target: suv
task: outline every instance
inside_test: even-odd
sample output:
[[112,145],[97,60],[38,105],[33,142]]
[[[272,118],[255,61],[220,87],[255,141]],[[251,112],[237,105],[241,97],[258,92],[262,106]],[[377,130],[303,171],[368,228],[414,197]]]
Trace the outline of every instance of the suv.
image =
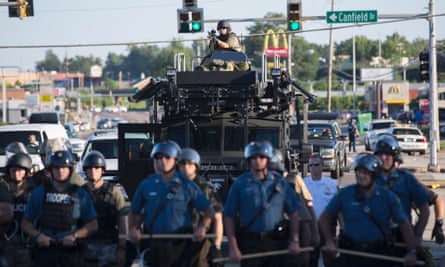
[[[307,122],[308,130],[308,144],[313,145],[313,153],[319,153],[323,161],[324,166],[322,170],[331,172],[331,177],[336,178],[340,178],[343,174],[343,172],[347,165],[347,154],[345,141],[347,140],[347,135],[343,135],[337,121],[315,120],[310,120]],[[297,124],[293,124],[291,127],[290,138],[292,147],[298,147],[298,137]],[[302,122],[300,127],[304,127]]]
[[396,121],[391,119],[376,119],[371,121],[366,125],[365,125],[364,129],[366,133],[364,140],[365,149],[368,151],[373,149],[379,134],[386,132],[387,129],[394,126],[396,123]]

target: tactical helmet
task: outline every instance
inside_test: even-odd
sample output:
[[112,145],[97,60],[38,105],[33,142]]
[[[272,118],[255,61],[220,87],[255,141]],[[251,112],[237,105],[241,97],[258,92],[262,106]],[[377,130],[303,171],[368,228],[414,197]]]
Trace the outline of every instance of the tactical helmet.
[[376,143],[374,151],[375,156],[376,155],[382,153],[387,153],[396,156],[400,155],[401,150],[397,140],[396,140],[394,136],[388,134],[384,134],[380,136],[379,136]]
[[31,157],[27,154],[19,152],[11,156],[7,161],[7,163],[5,167],[6,171],[8,174],[9,176],[9,169],[12,167],[17,167],[25,169],[27,173],[31,170],[32,166],[32,161]]
[[273,152],[273,148],[269,141],[264,141],[258,142],[257,140],[246,145],[244,152],[244,156],[246,159],[250,159],[251,157],[258,156],[263,156],[269,159],[270,160],[271,159],[273,155],[272,150]]
[[355,161],[355,171],[359,169],[364,169],[372,173],[374,177],[377,177],[382,172],[383,168],[383,164],[380,158],[368,153],[361,153],[356,156]]
[[13,142],[9,144],[8,144],[5,149],[5,153],[7,157],[8,158],[18,153],[28,154],[28,151],[25,146],[22,142]]
[[224,27],[224,28],[228,28],[230,31],[231,27],[229,22],[225,20],[222,20],[218,22],[217,26],[217,30],[219,30]]
[[172,158],[177,158],[179,153],[181,149],[179,145],[175,142],[171,140],[166,140],[168,141],[163,141],[156,144],[155,145],[152,150],[151,153],[150,157],[153,158],[158,154],[162,154]]
[[200,157],[199,153],[195,150],[191,148],[185,148],[181,150],[179,154],[179,162],[184,161],[189,161],[195,164],[197,168],[200,168]]
[[84,158],[82,167],[84,171],[88,168],[99,167],[103,168],[105,171],[106,167],[106,163],[104,155],[100,152],[95,150],[92,150],[92,151],[88,153],[86,157]]
[[285,170],[283,162],[283,156],[280,150],[274,148],[272,151],[272,156],[270,159],[269,164],[269,168],[280,172],[284,172]]
[[59,167],[68,167],[72,169],[74,165],[74,162],[72,154],[68,151],[64,150],[60,150],[53,152],[50,156],[48,162],[48,168]]

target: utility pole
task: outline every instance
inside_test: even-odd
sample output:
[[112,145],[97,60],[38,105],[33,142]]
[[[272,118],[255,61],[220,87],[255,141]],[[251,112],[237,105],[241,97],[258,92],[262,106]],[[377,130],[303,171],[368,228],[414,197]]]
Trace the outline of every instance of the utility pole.
[[[327,100],[327,111],[330,112],[331,110],[331,100],[332,80],[333,61],[334,51],[333,30],[333,26],[331,23],[329,33],[329,53],[328,72],[328,81],[327,96],[326,94]],[[331,11],[334,11],[334,0],[331,0]]]
[[429,12],[428,16],[429,24],[430,35],[429,40],[429,70],[430,76],[429,80],[430,86],[430,135],[430,162],[428,168],[431,171],[439,172],[440,170],[437,159],[437,152],[441,146],[438,146],[439,135],[438,118],[438,97],[437,82],[436,49],[436,43],[435,14],[435,0],[430,0],[429,5]]

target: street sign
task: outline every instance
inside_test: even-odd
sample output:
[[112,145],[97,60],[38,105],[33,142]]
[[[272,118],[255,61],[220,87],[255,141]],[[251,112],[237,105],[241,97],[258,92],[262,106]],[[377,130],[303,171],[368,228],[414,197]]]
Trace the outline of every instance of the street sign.
[[328,24],[341,23],[366,23],[377,22],[378,18],[377,10],[357,10],[353,11],[327,11],[326,16],[326,21]]

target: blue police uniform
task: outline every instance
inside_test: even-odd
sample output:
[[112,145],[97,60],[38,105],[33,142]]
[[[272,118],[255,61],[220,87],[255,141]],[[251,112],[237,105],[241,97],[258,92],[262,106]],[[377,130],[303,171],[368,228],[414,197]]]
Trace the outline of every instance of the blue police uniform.
[[[195,183],[176,171],[169,184],[164,183],[159,174],[152,175],[141,182],[136,191],[131,204],[131,210],[135,213],[139,214],[144,208],[144,225],[146,232],[148,227],[152,223],[153,217],[159,208],[165,201],[168,196],[172,197],[166,204],[162,211],[153,223],[152,233],[170,233],[181,232],[192,229],[191,213],[192,211],[190,204],[200,211],[208,207],[210,204],[203,193]],[[173,193],[171,191],[174,182],[179,184],[177,192]]]
[[238,177],[231,187],[228,197],[225,204],[223,214],[234,219],[239,217],[241,228],[246,226],[249,222],[263,206],[266,203],[269,196],[277,184],[281,188],[273,197],[270,202],[270,206],[263,212],[259,218],[255,220],[248,231],[256,233],[261,232],[269,232],[274,231],[277,224],[283,220],[283,211],[290,215],[299,210],[300,205],[293,189],[285,178],[279,175],[269,172],[263,182],[257,179],[249,172]]
[[405,211],[408,217],[411,223],[411,216],[412,202],[418,207],[426,203],[428,203],[429,199],[428,193],[425,189],[412,174],[405,170],[401,169],[396,169],[388,176],[390,177],[381,176],[376,180],[376,184],[384,186],[393,192],[398,196]]
[[396,195],[390,191],[382,187],[376,185],[370,198],[359,197],[357,185],[351,185],[341,189],[338,193],[330,202],[325,209],[329,215],[334,216],[341,212],[344,219],[344,225],[343,234],[351,238],[355,242],[372,243],[372,242],[384,240],[385,238],[377,225],[375,224],[367,213],[371,212],[373,217],[375,218],[385,233],[385,235],[390,233],[391,222],[401,223],[407,220],[407,216],[402,208],[401,204]]
[[[153,174],[141,182],[136,191],[131,204],[131,211],[139,215],[143,211],[144,220],[143,223],[145,233],[181,233],[192,232],[192,208],[201,211],[209,207],[210,203],[196,184],[180,173],[175,172],[169,183],[165,183],[160,174]],[[180,239],[146,239],[141,241],[141,248],[150,248],[150,253],[145,261],[151,266],[189,266],[191,259],[191,251],[190,240]],[[133,256],[127,248],[127,258]]]
[[[73,213],[76,221],[80,222],[80,225],[87,223],[94,219],[96,219],[97,215],[92,201],[90,197],[86,191],[78,186],[77,192],[76,192],[78,200],[74,206],[74,211]],[[45,184],[43,184],[34,189],[31,193],[30,199],[25,208],[24,216],[23,217],[27,220],[32,222],[36,219],[39,219],[42,214],[44,203],[44,195],[46,192]],[[49,229],[41,229],[41,232],[50,237],[56,240],[62,239],[65,235],[66,236],[70,234],[77,229],[79,224],[74,226],[75,228],[68,231],[62,232],[55,232]],[[69,184],[68,189],[76,185]],[[51,181],[48,185],[53,186]]]
[[[240,251],[244,254],[259,253],[269,251],[284,249],[288,248],[289,236],[288,231],[283,230],[279,231],[277,226],[285,226],[283,213],[292,214],[298,211],[301,204],[296,195],[294,190],[286,179],[277,173],[269,172],[265,178],[260,181],[250,172],[238,177],[231,187],[225,204],[223,213],[225,217],[230,217],[236,222],[239,216],[239,225],[234,226],[241,228],[237,237]],[[265,257],[248,260],[241,261],[241,267],[266,266],[296,266],[291,257]],[[257,215],[263,209],[259,216]]]

